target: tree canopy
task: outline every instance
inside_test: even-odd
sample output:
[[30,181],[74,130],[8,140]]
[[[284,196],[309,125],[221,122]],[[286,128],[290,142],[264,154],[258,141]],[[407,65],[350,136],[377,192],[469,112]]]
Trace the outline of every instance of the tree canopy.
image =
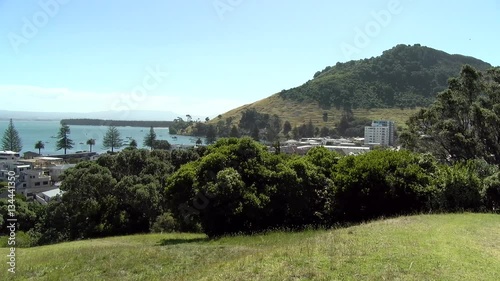
[[2,140],[2,149],[4,150],[8,150],[16,152],[18,152],[22,150],[22,144],[21,139],[17,130],[16,130],[14,125],[12,119],[10,119],[9,124],[7,128],[4,133]]
[[443,161],[453,161],[473,159],[478,158],[483,159],[489,163],[500,164],[500,68],[494,68],[483,74],[467,64],[462,70],[459,77],[450,79],[448,88],[437,96],[436,101],[428,108],[422,109],[408,120],[408,128],[400,137],[402,144],[407,148],[422,152],[431,152]]

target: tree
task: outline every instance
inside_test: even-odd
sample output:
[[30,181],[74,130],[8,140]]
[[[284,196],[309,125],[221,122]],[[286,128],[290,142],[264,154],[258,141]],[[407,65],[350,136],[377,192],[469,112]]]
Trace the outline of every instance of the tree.
[[44,147],[44,143],[40,140],[36,142],[35,145],[35,149],[38,149],[39,153],[40,156],[41,154],[41,149],[42,149],[46,148]]
[[326,127],[322,127],[320,131],[320,137],[325,137],[329,136],[329,129]]
[[287,135],[292,129],[291,123],[287,120],[286,122],[285,120],[283,127],[283,131],[284,135]]
[[150,131],[149,132],[145,137],[143,143],[143,145],[151,148],[151,150],[154,149],[154,144],[156,140],[156,134],[153,127],[150,127]]
[[251,132],[251,136],[253,140],[258,141],[259,141],[260,137],[260,131],[258,127],[256,126],[254,126]]
[[311,118],[306,126],[306,137],[314,137],[315,133],[315,128],[313,124]]
[[236,138],[240,137],[240,135],[238,129],[235,125],[233,125],[230,132],[229,136],[232,137]]
[[207,129],[206,140],[206,142],[207,144],[211,144],[215,142],[216,140],[216,128],[211,124],[210,124]]
[[137,148],[138,145],[136,140],[135,139],[131,139],[130,144],[129,142],[129,147],[133,148]]
[[273,142],[277,140],[282,127],[281,118],[277,115],[275,114],[270,117],[267,127],[266,125],[267,133],[267,141]]
[[56,144],[56,150],[59,150],[64,149],[64,154],[68,153],[67,152],[67,149],[72,149],[74,144],[73,140],[69,139],[68,136],[69,135],[71,131],[69,126],[65,124],[62,124],[60,128],[57,136],[58,140]]
[[89,144],[89,151],[92,152],[92,146],[95,145],[95,139],[88,139],[86,143],[88,146]]
[[2,141],[2,149],[4,150],[8,150],[18,152],[22,150],[22,143],[17,130],[15,128],[12,120],[11,118],[8,126],[4,133],[4,135]]
[[477,158],[486,160],[489,164],[500,164],[500,68],[490,70],[485,75],[466,65],[462,70],[459,77],[450,79],[448,89],[438,94],[435,101],[429,108],[422,109],[407,121],[408,129],[400,135],[400,140],[404,147],[412,150],[430,152],[443,161],[448,161],[452,162]]
[[120,137],[120,133],[116,127],[114,126],[110,126],[107,131],[105,135],[103,140],[103,144],[104,148],[111,148],[111,152],[113,153],[114,152],[114,148],[119,148],[123,146],[123,141]]
[[154,148],[157,149],[163,150],[167,150],[171,149],[171,144],[166,140],[155,140],[154,143]]

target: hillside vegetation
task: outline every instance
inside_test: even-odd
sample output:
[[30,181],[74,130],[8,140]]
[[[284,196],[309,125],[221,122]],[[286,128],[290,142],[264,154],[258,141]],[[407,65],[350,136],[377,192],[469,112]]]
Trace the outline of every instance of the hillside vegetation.
[[[259,112],[271,115],[275,114],[285,121],[289,121],[295,127],[312,120],[316,126],[335,127],[345,110],[352,111],[355,117],[373,119],[388,119],[396,121],[397,125],[404,127],[406,122],[410,116],[417,112],[418,108],[429,106],[435,99],[436,95],[448,86],[447,82],[450,77],[456,77],[465,63],[481,71],[491,68],[490,64],[474,58],[460,55],[454,55],[417,44],[412,46],[406,45],[398,45],[391,49],[383,52],[381,56],[343,63],[338,63],[315,73],[313,78],[302,85],[288,90],[284,90],[269,97],[237,108],[220,115],[219,119],[213,119],[212,124],[218,120],[231,118],[237,122],[240,118],[243,111],[254,108]],[[329,116],[328,121],[323,121],[322,117],[325,112]]]
[[429,105],[434,101],[436,94],[445,89],[449,78],[458,75],[463,65],[467,64],[481,71],[489,69],[491,65],[475,58],[458,55],[453,55],[417,44],[413,46],[405,45],[398,45],[390,50],[384,51],[382,55],[374,58],[338,63],[333,67],[328,67],[314,75],[314,79],[307,82],[301,86],[280,92],[280,96],[285,99],[291,99],[297,101],[317,102],[321,107],[326,108],[333,106],[339,108],[405,108],[424,107]]
[[[387,219],[340,229],[296,232],[272,232],[260,235],[227,237],[211,240],[200,234],[161,234],[139,235],[80,241],[17,250],[18,267],[15,276],[2,269],[0,273],[0,280],[227,280],[451,280],[496,280],[500,273],[500,216],[492,214],[451,214],[447,215],[424,215]],[[8,249],[2,248],[0,253],[5,257]]]

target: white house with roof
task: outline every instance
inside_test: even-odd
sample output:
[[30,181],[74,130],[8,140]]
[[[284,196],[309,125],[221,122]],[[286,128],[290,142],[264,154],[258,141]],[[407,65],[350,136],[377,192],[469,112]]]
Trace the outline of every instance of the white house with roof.
[[48,168],[49,175],[50,175],[53,181],[58,181],[60,180],[60,176],[62,175],[64,171],[70,168],[72,168],[76,166],[76,164],[63,164],[61,165],[56,165]]
[[2,150],[1,152],[0,150],[0,162],[7,161],[16,161],[20,159],[20,153],[12,151],[6,151]]
[[35,195],[35,198],[39,203],[44,204],[44,205],[53,200],[58,196],[62,196],[62,195],[64,192],[58,188],[54,189],[42,192]]

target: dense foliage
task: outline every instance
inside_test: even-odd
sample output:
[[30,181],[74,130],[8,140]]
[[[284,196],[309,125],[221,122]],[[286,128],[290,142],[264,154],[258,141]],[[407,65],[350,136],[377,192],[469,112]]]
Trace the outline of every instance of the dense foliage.
[[[373,219],[378,217],[437,211],[498,211],[500,204],[499,168],[482,160],[459,161],[453,165],[442,164],[431,155],[406,151],[376,150],[362,155],[342,157],[322,147],[311,149],[304,157],[272,153],[264,146],[248,138],[224,138],[212,145],[194,150],[168,150],[126,149],[116,154],[103,155],[96,161],[84,161],[64,173],[61,189],[65,192],[60,199],[43,206],[19,198],[16,204],[20,228],[31,240],[26,246],[87,238],[150,232],[175,231],[203,231],[211,237],[234,233],[252,233],[274,228],[300,229],[311,226],[329,226]],[[6,202],[0,200],[1,223],[6,224]]]
[[427,106],[433,102],[436,94],[446,88],[448,78],[457,74],[463,64],[469,64],[481,70],[485,70],[491,67],[488,63],[469,57],[458,55],[451,55],[441,51],[418,45],[411,46],[399,45],[385,52],[380,56],[368,59],[338,63],[332,67],[328,67],[321,71],[316,72],[313,79],[298,87],[283,91],[279,94],[282,98],[300,101],[313,101],[325,108],[335,107],[340,108],[384,108],[388,107],[409,108]]
[[442,160],[451,162],[479,158],[493,164],[500,164],[500,68],[494,68],[484,74],[467,65],[462,70],[459,77],[450,79],[448,89],[438,94],[436,101],[428,108],[420,110],[417,114],[411,117],[408,122],[408,130],[401,135],[402,144],[407,148],[417,151],[427,151],[432,153]]

